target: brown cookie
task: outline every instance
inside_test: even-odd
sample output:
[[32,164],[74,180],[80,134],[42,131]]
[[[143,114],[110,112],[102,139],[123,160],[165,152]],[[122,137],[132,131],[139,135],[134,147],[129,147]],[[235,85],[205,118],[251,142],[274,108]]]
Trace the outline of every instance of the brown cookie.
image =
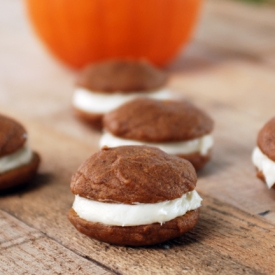
[[[10,118],[0,115],[0,158],[7,158],[20,151],[25,146],[27,139],[27,135],[26,131],[23,126],[14,120]],[[32,157],[28,163],[20,165],[16,167],[5,170],[1,169],[0,176],[0,191],[6,189],[20,185],[25,183],[29,181],[33,177],[37,170],[40,160],[40,159],[37,153],[33,153]],[[7,167],[11,167],[9,163],[7,163]],[[11,161],[15,161],[14,159]],[[7,162],[7,160],[4,161]]]
[[258,147],[259,147],[264,154],[270,159],[274,161],[275,161],[275,117],[274,117],[266,123],[260,131],[258,135],[257,142]]
[[30,163],[8,171],[4,173],[0,174],[0,191],[5,190],[24,184],[28,182],[33,178],[37,171],[40,162],[40,158],[38,154],[34,152],[33,157]]
[[79,109],[75,108],[74,107],[74,112],[76,116],[84,122],[91,126],[95,129],[100,130],[103,128],[102,117],[103,119],[103,114],[95,113],[88,113]]
[[[116,202],[130,204],[137,202],[142,203],[155,203],[160,201],[171,200],[181,197],[185,193],[191,191],[195,188],[196,180],[196,174],[191,164],[185,160],[165,153],[157,148],[142,146],[123,146],[114,148],[105,148],[94,154],[83,163],[72,177],[71,186],[72,193],[82,197],[86,197],[93,200],[105,202]],[[152,184],[154,181],[157,185]]]
[[[156,143],[168,144],[172,142],[182,142],[189,141],[200,138],[211,133],[214,125],[213,121],[207,114],[190,103],[183,100],[179,101],[167,100],[163,101],[145,98],[140,98],[131,101],[121,106],[115,110],[105,115],[103,119],[103,126],[106,131],[116,137],[121,139],[121,143],[125,139],[135,142],[143,142],[147,144],[154,143],[154,147],[158,145]],[[188,160],[198,169],[202,168],[210,158],[211,149],[205,155],[195,151],[188,154],[183,154],[178,151],[177,155]],[[107,146],[114,146],[110,143],[103,144]],[[181,145],[179,145],[179,151]]]
[[[265,177],[263,173],[263,172],[256,168],[256,173],[257,177],[263,181],[265,184],[266,180]],[[275,185],[274,184],[271,188],[275,189]]]
[[[101,101],[97,104],[102,107],[105,101],[105,106],[110,106],[107,108],[115,109],[122,102],[130,100],[126,97],[130,94],[136,96],[140,95],[140,93],[151,95],[159,89],[165,86],[168,78],[166,74],[147,62],[143,61],[123,60],[112,60],[90,65],[83,70],[79,75],[76,85],[77,89],[74,95],[73,103],[73,107],[78,118],[97,129],[102,129],[102,120],[103,114],[107,112],[103,107],[103,111],[94,110],[94,101],[99,100]],[[83,98],[83,92],[85,92],[85,108],[83,106],[83,101],[80,102],[76,99],[80,94]],[[108,102],[108,98],[102,99],[97,99],[96,95],[110,96]],[[121,95],[120,99],[114,99],[110,97],[117,94]],[[94,96],[87,101],[87,94]],[[92,106],[90,110],[86,105]]]
[[27,134],[26,131],[23,126],[14,120],[5,116],[1,115],[0,116],[0,157],[11,154],[12,153],[23,147],[25,143],[27,138]]
[[190,163],[191,162],[194,167],[197,171],[203,167],[210,159],[211,155],[210,151],[205,155],[201,155],[200,153],[186,154],[178,154],[177,156],[181,158],[187,159]]
[[252,161],[255,166],[257,171],[256,176],[267,184],[268,188],[275,188],[275,179],[273,171],[275,167],[275,116],[265,124],[259,132],[257,139],[257,147],[253,150],[252,157]]
[[[178,199],[188,192],[194,190],[197,181],[195,170],[189,162],[183,159],[169,155],[156,148],[144,146],[124,146],[115,148],[105,148],[94,154],[81,165],[77,172],[72,176],[71,189],[74,194],[86,199],[103,203],[111,203],[127,205],[135,205],[140,203],[151,204]],[[160,224],[156,223],[140,225],[126,226],[114,226],[98,222],[88,221],[80,217],[73,208],[68,212],[68,217],[72,224],[81,232],[93,238],[106,242],[119,245],[124,245],[139,246],[156,244],[179,236],[193,228],[197,221],[199,212],[198,209],[188,211],[186,214]]]
[[184,141],[194,139],[210,133],[213,129],[213,121],[207,114],[190,103],[183,100],[178,101],[172,100],[167,100],[163,101],[146,98],[139,98],[126,103],[115,110],[105,115],[103,121],[104,128],[109,132],[116,136],[121,138],[149,142],[161,142]]
[[167,81],[167,75],[149,63],[143,60],[138,61],[128,60],[110,60],[112,61],[107,61],[90,65],[85,68],[79,75],[77,82],[77,86],[86,88],[86,89],[103,93],[112,93],[116,92],[125,93],[143,91],[153,90],[165,85]]

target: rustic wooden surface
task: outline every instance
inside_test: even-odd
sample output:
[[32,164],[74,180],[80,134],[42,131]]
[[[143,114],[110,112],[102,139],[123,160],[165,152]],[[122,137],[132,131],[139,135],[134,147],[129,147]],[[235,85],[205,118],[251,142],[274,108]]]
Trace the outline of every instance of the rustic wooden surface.
[[184,96],[209,112],[215,120],[215,148],[212,161],[199,173],[198,190],[204,199],[200,219],[194,230],[178,239],[160,245],[147,248],[131,248],[113,246],[90,239],[76,231],[65,216],[74,199],[69,189],[70,177],[84,159],[96,151],[100,134],[87,128],[73,117],[70,104],[75,73],[59,63],[47,53],[31,31],[23,12],[23,0],[0,0],[0,112],[18,118],[28,129],[31,146],[41,153],[43,161],[37,176],[27,187],[0,196],[0,274],[194,274],[275,274],[275,190],[269,190],[255,176],[254,168],[251,162],[251,155],[259,128],[274,115],[275,87],[275,8],[249,6],[230,1],[214,0],[206,1],[194,40],[186,50],[165,69],[172,74],[170,84],[176,94]]

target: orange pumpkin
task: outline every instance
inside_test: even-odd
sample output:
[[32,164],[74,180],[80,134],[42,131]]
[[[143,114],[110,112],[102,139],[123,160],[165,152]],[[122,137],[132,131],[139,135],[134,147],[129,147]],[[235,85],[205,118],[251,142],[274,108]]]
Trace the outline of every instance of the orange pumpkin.
[[77,68],[84,66],[88,63],[113,58],[146,58],[157,65],[163,65],[170,61],[188,40],[196,20],[201,2],[201,0],[26,0],[27,10],[34,27],[38,35],[42,39],[53,54],[66,63]]

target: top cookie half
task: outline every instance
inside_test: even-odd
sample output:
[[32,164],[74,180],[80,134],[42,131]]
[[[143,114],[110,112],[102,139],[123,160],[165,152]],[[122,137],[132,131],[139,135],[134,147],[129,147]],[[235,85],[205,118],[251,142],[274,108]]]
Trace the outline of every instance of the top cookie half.
[[76,85],[93,91],[97,91],[103,93],[111,93],[115,92],[126,93],[141,91],[145,91],[157,89],[165,85],[167,81],[167,75],[152,65],[145,61],[117,60],[112,60],[99,63],[93,64],[85,68],[79,75]]
[[25,143],[27,138],[27,134],[26,131],[22,125],[14,120],[5,116],[1,115],[0,116],[0,157],[8,155],[13,153],[23,147]]
[[163,101],[144,98],[140,98],[127,103],[121,106],[115,110],[105,115],[103,120],[104,128],[109,132],[118,137],[128,139],[150,142],[160,142],[183,141],[198,138],[211,132],[213,129],[214,124],[212,119],[207,114],[190,103],[183,100],[178,101],[170,100]]
[[122,146],[114,148],[104,148],[100,151],[94,154],[83,163],[78,170],[72,177],[71,188],[73,194],[78,195],[85,198],[103,202],[108,202],[132,204],[137,203],[153,203],[175,199],[190,191],[194,190],[197,180],[196,173],[192,165],[186,160],[173,156],[167,154],[157,148],[145,146]]
[[265,155],[272,160],[275,161],[275,117],[274,117],[265,124],[258,134],[257,143],[258,146]]

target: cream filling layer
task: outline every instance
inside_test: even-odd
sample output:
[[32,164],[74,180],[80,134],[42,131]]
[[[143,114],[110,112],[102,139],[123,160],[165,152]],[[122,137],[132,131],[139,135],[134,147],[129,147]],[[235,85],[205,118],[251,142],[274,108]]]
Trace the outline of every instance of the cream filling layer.
[[11,154],[4,156],[0,158],[0,173],[3,173],[16,168],[24,165],[30,163],[33,156],[33,153],[31,149],[26,145],[24,147],[18,150]]
[[108,132],[105,132],[102,136],[100,140],[100,147],[106,146],[111,147],[115,147],[127,145],[146,145],[150,146],[157,147],[165,152],[169,154],[187,154],[198,153],[198,152],[202,155],[207,155],[208,151],[213,145],[213,136],[209,135],[202,136],[201,138],[189,140],[188,141],[170,142],[156,143],[158,142],[144,142],[120,138],[115,136]]
[[194,190],[185,194],[181,197],[173,200],[149,204],[143,203],[138,203],[133,205],[99,202],[87,199],[76,195],[75,200],[72,207],[78,215],[79,217],[91,222],[99,222],[107,225],[122,226],[133,226],[150,224],[155,223],[159,223],[161,224],[183,215],[188,211],[194,210],[200,207],[202,199],[195,190]]
[[144,93],[145,92],[134,92],[127,94],[119,93],[119,92],[111,94],[107,94],[96,92],[91,91],[83,88],[77,88],[73,96],[73,105],[77,108],[86,112],[91,113],[105,113],[113,110],[125,103],[138,97],[145,97],[162,100],[167,99],[171,99],[172,97],[170,93],[170,90],[166,88]]
[[256,147],[253,151],[252,157],[252,161],[255,166],[260,170],[258,171],[262,171],[263,175],[264,175],[267,186],[270,188],[275,184],[275,162],[270,159],[261,151],[259,147]]

